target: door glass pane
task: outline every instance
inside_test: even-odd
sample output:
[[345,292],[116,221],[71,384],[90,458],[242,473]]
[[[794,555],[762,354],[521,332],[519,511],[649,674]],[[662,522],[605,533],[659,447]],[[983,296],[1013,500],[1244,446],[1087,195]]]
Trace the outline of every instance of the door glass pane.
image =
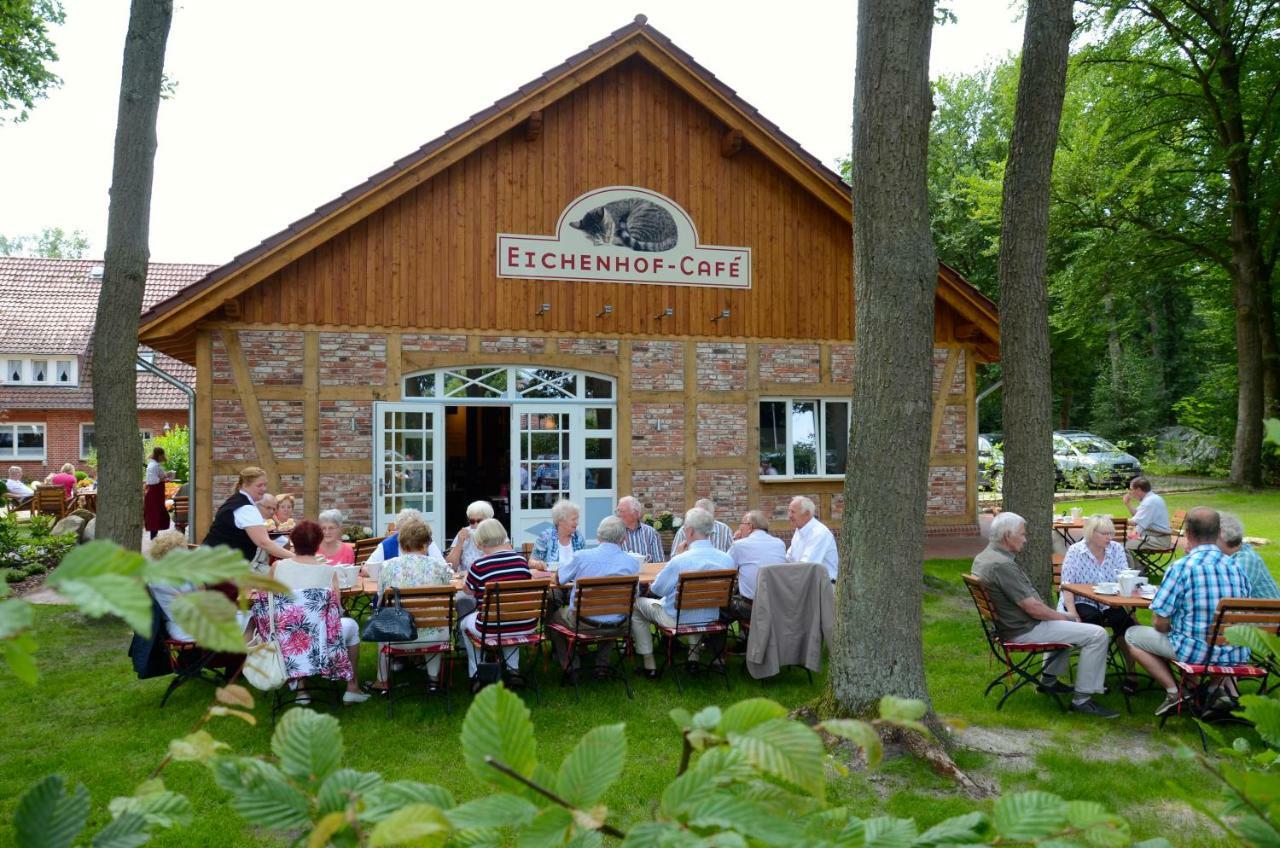
[[585,441],[585,459],[591,460],[612,459],[612,444],[613,440],[610,438],[587,438]]
[[585,471],[585,488],[589,490],[606,489],[612,489],[613,485],[613,469],[609,468],[587,468]]
[[521,369],[516,372],[517,389],[521,396],[535,398],[572,398],[576,396],[576,377],[573,373],[552,369]]
[[815,401],[794,401],[792,405],[791,420],[791,442],[793,454],[793,475],[815,475],[817,471],[817,414]]
[[612,429],[613,410],[610,408],[587,408],[584,412],[584,425],[587,430],[608,430]]
[[761,401],[760,406],[760,476],[782,475],[786,473],[786,403],[779,401]]
[[823,438],[825,467],[825,474],[845,474],[849,437],[848,414],[849,405],[844,402],[824,402],[824,434]]
[[585,377],[585,396],[590,399],[604,399],[613,397],[613,384],[610,380],[589,376]]

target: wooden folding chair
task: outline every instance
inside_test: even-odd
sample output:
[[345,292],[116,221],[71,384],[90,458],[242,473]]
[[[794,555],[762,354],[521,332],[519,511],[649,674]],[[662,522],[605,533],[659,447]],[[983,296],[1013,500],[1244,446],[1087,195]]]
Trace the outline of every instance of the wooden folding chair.
[[22,496],[5,491],[3,493],[5,507],[7,511],[11,512],[26,511],[31,509],[34,496]]
[[54,485],[38,484],[35,488],[35,493],[32,500],[31,509],[34,514],[41,514],[54,516],[58,521],[68,513],[69,502],[65,494],[65,489],[60,485]]
[[[550,579],[536,579],[495,581],[485,585],[482,608],[476,618],[476,628],[479,636],[466,631],[466,636],[479,651],[481,661],[486,655],[495,654],[503,680],[509,680],[505,659],[505,648],[533,647],[535,655],[545,639],[544,626],[547,596],[551,583]],[[536,679],[536,661],[530,665],[529,679],[533,686],[536,700],[540,703],[540,690]],[[521,624],[518,632],[504,633],[502,629],[517,623]]]
[[172,521],[176,529],[185,534],[189,521],[189,515],[190,495],[177,495],[173,498]]
[[[446,712],[451,712],[450,686],[452,671],[453,635],[455,622],[454,589],[452,585],[395,589],[390,587],[384,591],[381,602],[382,606],[393,605],[398,591],[400,606],[411,614],[420,636],[426,630],[442,630],[444,635],[441,641],[418,644],[407,643],[381,643],[380,654],[387,660],[387,717],[391,718],[393,702],[397,696],[394,675],[395,660],[407,657],[426,657],[439,656],[441,664],[434,687],[445,695]],[[434,690],[429,681],[424,691],[429,695]]]
[[[1042,654],[1059,650],[1070,650],[1071,646],[1065,643],[1049,642],[1027,642],[1003,639],[997,632],[998,618],[996,608],[988,590],[974,574],[964,574],[963,578],[978,611],[983,632],[993,657],[1003,669],[987,686],[983,693],[984,698],[997,686],[1003,686],[1004,693],[997,705],[998,712],[1012,694],[1027,684],[1037,685],[1039,681],[1031,669],[1031,664]],[[1056,693],[1051,693],[1060,709],[1065,712],[1067,707]],[[1010,685],[1014,678],[1018,679]]]
[[1184,527],[1186,516],[1186,510],[1178,510],[1171,516],[1170,523],[1171,527],[1170,542],[1168,547],[1148,545],[1146,538],[1138,547],[1131,550],[1135,560],[1146,576],[1156,579],[1161,578],[1164,571],[1176,556],[1178,546]]
[[[597,644],[597,651],[602,643],[615,642],[614,662],[606,668],[596,667],[596,673],[606,671],[609,677],[622,680],[629,700],[633,697],[622,658],[630,651],[631,641],[630,623],[638,590],[638,575],[579,578],[573,588],[576,613],[573,628],[554,620],[546,626],[567,639],[567,648],[561,672],[568,673],[579,644],[588,645]],[[622,615],[624,620],[616,624],[597,624],[602,617]],[[574,676],[575,701],[579,700],[579,675]],[[583,626],[591,628],[584,632]]]
[[[675,645],[681,637],[694,636],[703,644],[713,643],[717,646],[713,657],[708,661],[687,660],[688,670],[713,671],[721,675],[726,685],[726,689],[730,688],[727,671],[727,642],[728,624],[719,620],[719,609],[729,607],[737,574],[736,568],[680,573],[675,601],[676,611],[676,623],[674,627],[657,626],[658,633],[666,640],[666,664],[671,669],[679,691],[683,692],[682,682],[673,660]],[[714,609],[718,617],[708,623],[681,624],[681,618],[695,611]],[[706,639],[708,635],[720,634],[718,639]]]
[[[1213,723],[1244,722],[1229,711],[1216,710],[1211,685],[1223,679],[1258,681],[1260,695],[1268,690],[1269,668],[1264,664],[1215,664],[1211,662],[1215,647],[1230,646],[1225,631],[1233,625],[1247,625],[1280,636],[1280,600],[1241,598],[1221,598],[1206,640],[1209,648],[1201,663],[1189,663],[1177,660],[1171,662],[1182,699],[1175,712],[1180,715],[1185,711],[1200,722]],[[1207,740],[1203,730],[1197,722],[1202,746],[1207,753]],[[1166,713],[1160,723],[1161,728],[1170,714]]]
[[358,566],[364,564],[370,557],[375,549],[384,541],[386,537],[382,537],[370,538],[358,540],[353,543],[354,555],[354,564]]

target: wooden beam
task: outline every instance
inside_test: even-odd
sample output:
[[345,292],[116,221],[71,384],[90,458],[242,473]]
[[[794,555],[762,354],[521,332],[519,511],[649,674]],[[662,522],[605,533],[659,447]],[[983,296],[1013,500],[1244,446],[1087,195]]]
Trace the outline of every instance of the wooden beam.
[[262,416],[261,409],[241,346],[236,331],[227,331],[223,333],[224,343],[232,369],[233,377],[254,444],[259,465],[267,472],[269,484],[272,491],[281,491],[279,471]]
[[981,334],[981,330],[976,323],[966,322],[957,324],[953,333],[954,337],[957,341],[965,341],[973,339],[977,337]]
[[240,302],[234,298],[229,298],[222,303],[222,310],[225,318],[229,320],[239,320],[241,317],[241,309]]
[[744,144],[745,138],[743,132],[739,129],[729,129],[723,134],[721,139],[720,150],[722,157],[730,158],[740,152]]
[[196,335],[196,403],[195,432],[190,435],[194,440],[196,458],[195,467],[196,482],[189,505],[189,520],[192,527],[192,538],[198,542],[204,538],[213,517],[212,493],[213,489],[212,432],[212,360],[211,337],[209,331],[201,330]]
[[303,421],[304,431],[304,509],[307,516],[317,516],[320,510],[319,457],[320,452],[319,423],[319,332],[309,332],[304,335],[303,387],[304,391]]
[[930,454],[934,456],[947,404],[946,400],[960,360],[961,348],[950,348],[937,391],[934,397],[931,426],[929,448]]
[[539,109],[531,112],[525,122],[524,131],[525,140],[529,142],[535,141],[542,135],[543,127],[543,111]]

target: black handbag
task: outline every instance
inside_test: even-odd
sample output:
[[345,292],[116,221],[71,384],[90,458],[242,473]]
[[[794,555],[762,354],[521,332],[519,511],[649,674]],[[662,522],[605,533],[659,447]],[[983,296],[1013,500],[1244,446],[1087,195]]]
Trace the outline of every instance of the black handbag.
[[411,613],[402,608],[398,589],[394,589],[394,605],[383,606],[376,611],[365,625],[361,637],[363,641],[374,642],[405,642],[417,640],[417,629]]

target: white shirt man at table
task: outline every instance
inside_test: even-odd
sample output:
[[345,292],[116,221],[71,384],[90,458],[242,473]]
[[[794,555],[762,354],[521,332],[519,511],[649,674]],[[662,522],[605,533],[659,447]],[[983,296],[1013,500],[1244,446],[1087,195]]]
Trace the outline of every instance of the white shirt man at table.
[[786,547],[782,540],[768,533],[768,521],[763,512],[754,509],[744,514],[733,543],[728,552],[738,572],[737,589],[730,605],[729,616],[736,620],[750,621],[759,568],[763,565],[785,563],[787,559]]
[[24,498],[28,498],[34,495],[34,490],[23,482],[22,477],[22,468],[18,466],[11,466],[8,470],[8,476],[6,480],[6,490],[9,494]]
[[663,562],[666,558],[661,540],[656,530],[642,522],[643,511],[640,502],[632,496],[625,496],[619,500],[615,509],[616,516],[622,520],[627,532],[622,547],[627,553],[645,554],[649,562]]
[[1057,611],[1045,604],[1023,570],[1016,564],[1015,555],[1024,548],[1026,540],[1026,521],[1020,516],[1008,511],[998,514],[992,522],[989,545],[974,558],[972,569],[990,595],[997,617],[997,631],[1001,639],[1024,642],[1055,642],[1078,646],[1080,653],[1074,689],[1057,679],[1069,669],[1070,655],[1065,650],[1047,654],[1039,687],[1043,693],[1072,694],[1071,710],[1100,718],[1117,718],[1117,713],[1094,702],[1091,696],[1104,691],[1104,682],[1110,640],[1106,630],[1100,625],[1081,623],[1077,614]]
[[[727,524],[717,520],[714,525],[714,529],[711,538],[713,545],[719,550],[727,553],[734,540],[734,533]],[[673,556],[682,552],[687,549],[688,544],[683,526],[676,533],[673,539],[671,555]],[[710,498],[703,498],[695,501],[694,507],[706,510],[714,517],[716,512],[716,504]]]
[[832,533],[816,516],[816,507],[813,501],[807,497],[799,496],[792,499],[788,508],[788,518],[795,530],[785,559],[790,562],[803,562],[821,564],[826,568],[832,582],[836,581],[838,570],[838,555],[836,539]]
[[[651,597],[639,597],[635,604],[631,627],[634,647],[644,666],[636,671],[651,679],[658,677],[653,651],[653,638],[649,628],[651,623],[670,628],[676,625],[675,601],[680,575],[687,572],[707,571],[733,568],[733,561],[729,555],[716,549],[710,540],[715,521],[710,513],[696,507],[686,513],[684,523],[687,537],[690,541],[688,550],[672,558],[664,567],[650,586]],[[716,620],[720,612],[715,609],[699,609],[681,615],[679,624],[705,624]],[[690,660],[695,662],[701,643],[701,639],[690,650]]]
[[[582,578],[638,575],[639,567],[635,559],[622,550],[621,544],[626,537],[626,527],[617,516],[608,516],[599,523],[596,536],[598,543],[596,547],[580,551],[556,573],[560,584],[573,583]],[[578,621],[576,591],[567,605],[559,608],[552,617],[552,621],[572,629],[577,622],[580,633],[594,636],[617,633],[626,617],[619,614]],[[575,683],[579,661],[578,656],[568,657],[568,637],[549,627],[551,639],[557,660],[565,671],[564,684]],[[615,643],[609,639],[598,643],[595,666],[597,676],[606,675],[613,661]]]
[[[1129,483],[1129,488],[1122,500],[1132,516],[1125,544],[1126,549],[1165,550],[1171,546],[1171,524],[1168,509],[1164,499],[1152,490],[1149,480],[1144,477],[1136,477]],[[1134,560],[1130,554],[1131,565]]]

